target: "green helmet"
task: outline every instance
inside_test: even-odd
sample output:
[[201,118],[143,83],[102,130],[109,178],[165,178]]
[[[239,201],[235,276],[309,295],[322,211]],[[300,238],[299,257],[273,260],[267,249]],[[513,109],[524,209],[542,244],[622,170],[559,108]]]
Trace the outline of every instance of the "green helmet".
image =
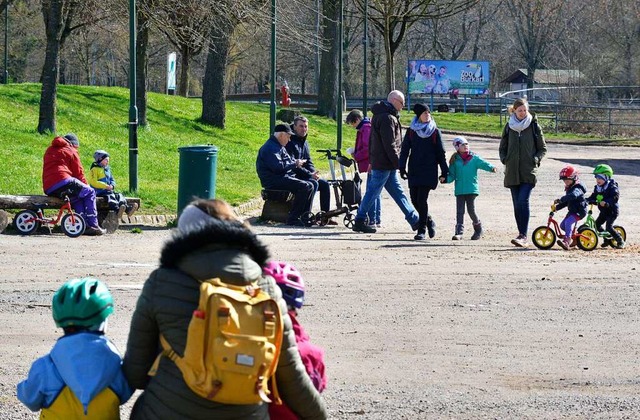
[[593,173],[594,175],[601,174],[611,177],[613,176],[613,170],[609,165],[605,164],[599,164],[594,168]]
[[64,284],[53,296],[52,305],[53,318],[57,326],[62,328],[75,326],[86,327],[90,327],[101,324],[113,311],[113,299],[105,284],[94,278],[87,277],[80,279],[73,279]]

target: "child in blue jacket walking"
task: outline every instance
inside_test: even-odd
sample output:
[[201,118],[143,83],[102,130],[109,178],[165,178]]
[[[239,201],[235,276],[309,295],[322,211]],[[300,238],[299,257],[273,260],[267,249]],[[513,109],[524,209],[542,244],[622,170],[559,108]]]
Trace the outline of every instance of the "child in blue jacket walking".
[[52,303],[53,317],[57,326],[63,328],[65,334],[56,343],[50,353],[40,358],[33,363],[27,379],[17,385],[17,398],[32,411],[41,411],[41,418],[70,419],[85,418],[120,419],[119,406],[127,401],[132,395],[132,391],[125,378],[121,368],[122,360],[115,346],[105,337],[106,319],[113,311],[113,299],[107,287],[97,279],[91,278],[69,280],[55,293]]
[[450,158],[449,167],[449,172],[446,181],[448,183],[455,182],[456,209],[456,221],[455,232],[451,240],[461,240],[464,232],[464,221],[465,207],[473,223],[474,233],[470,239],[477,240],[481,238],[483,231],[481,222],[475,211],[475,199],[479,194],[478,171],[480,169],[496,173],[497,169],[478,155],[470,151],[469,144],[465,137],[460,136],[453,139],[453,145],[456,151]]

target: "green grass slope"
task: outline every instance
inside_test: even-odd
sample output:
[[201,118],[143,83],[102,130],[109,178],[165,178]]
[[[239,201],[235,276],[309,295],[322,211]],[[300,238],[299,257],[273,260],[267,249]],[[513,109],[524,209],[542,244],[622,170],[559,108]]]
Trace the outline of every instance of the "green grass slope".
[[[212,144],[218,147],[216,197],[237,205],[259,196],[260,186],[255,170],[255,159],[259,148],[269,136],[269,104],[227,103],[226,130],[217,129],[198,122],[201,111],[201,100],[150,93],[148,97],[148,128],[140,128],[138,134],[138,196],[142,199],[144,213],[172,213],[176,212],[179,165],[179,146]],[[61,85],[58,89],[57,131],[60,136],[68,132],[75,132],[81,141],[79,151],[86,173],[89,169],[95,149],[105,149],[110,153],[112,170],[118,185],[117,189],[129,195],[128,124],[129,93],[127,89]],[[20,84],[15,85],[0,85],[0,148],[3,152],[0,161],[0,194],[24,195],[29,194],[42,194],[41,178],[42,156],[54,136],[37,134],[40,84]],[[329,119],[307,115],[310,120],[310,138],[312,150],[323,148],[336,148],[336,123]],[[346,126],[343,149],[354,144],[355,132]],[[327,161],[313,155],[321,171],[328,171]]]

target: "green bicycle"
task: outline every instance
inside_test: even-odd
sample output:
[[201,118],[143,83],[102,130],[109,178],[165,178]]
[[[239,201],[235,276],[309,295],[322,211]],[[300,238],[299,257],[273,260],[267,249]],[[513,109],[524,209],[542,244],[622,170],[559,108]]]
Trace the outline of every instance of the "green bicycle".
[[[585,221],[578,229],[579,234],[586,229],[590,229],[596,232],[598,236],[603,239],[602,248],[611,245],[616,246],[617,242],[611,235],[607,230],[598,231],[595,220],[593,216],[593,203],[589,207],[588,213]],[[619,225],[614,225],[613,229],[621,236],[622,240],[626,242],[626,232],[625,228]]]

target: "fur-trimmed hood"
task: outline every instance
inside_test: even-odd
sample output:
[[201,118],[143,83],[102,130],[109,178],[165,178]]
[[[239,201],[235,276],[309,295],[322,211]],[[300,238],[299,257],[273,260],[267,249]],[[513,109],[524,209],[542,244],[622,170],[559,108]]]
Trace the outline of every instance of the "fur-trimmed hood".
[[212,218],[204,224],[184,233],[176,231],[171,239],[165,245],[162,251],[160,261],[161,268],[178,269],[199,280],[219,276],[250,280],[254,280],[261,275],[261,270],[269,258],[269,252],[266,246],[257,238],[256,234],[240,223],[224,221]]

